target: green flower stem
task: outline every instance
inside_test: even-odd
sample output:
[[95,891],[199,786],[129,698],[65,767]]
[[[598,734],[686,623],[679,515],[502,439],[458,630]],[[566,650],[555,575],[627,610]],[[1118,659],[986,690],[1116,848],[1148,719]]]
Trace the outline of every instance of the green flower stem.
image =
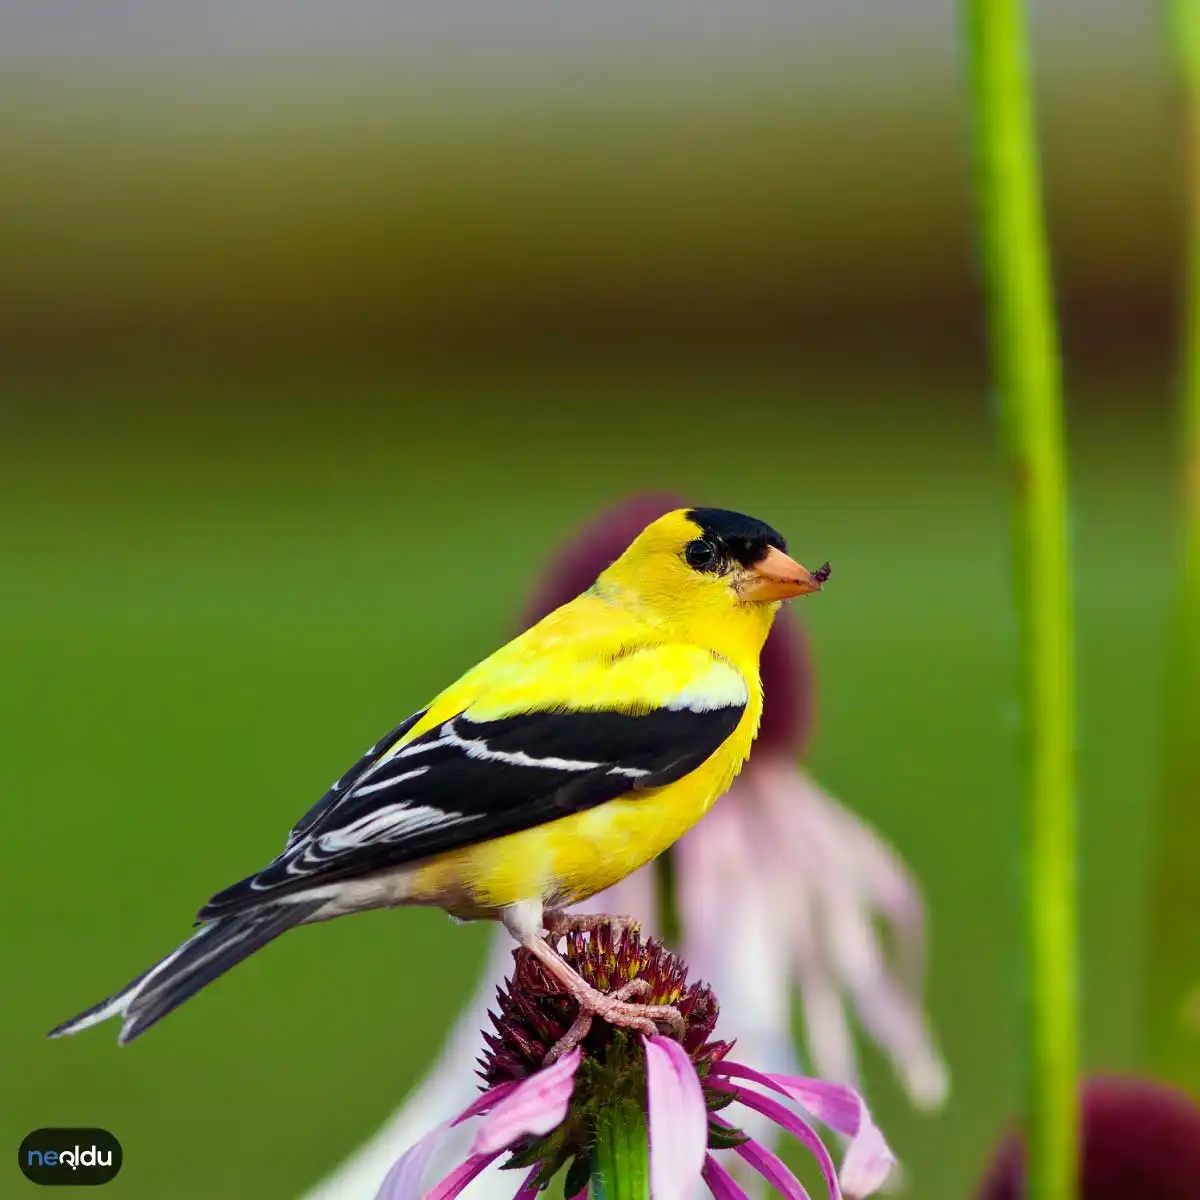
[[1029,75],[1025,11],[1021,0],[964,0],[983,263],[988,288],[991,344],[1013,487],[1015,589],[1023,656],[1022,693],[1025,728],[1025,868],[1029,977],[1028,1175],[1030,1200],[1068,1200],[1077,1193],[1077,984],[1076,843],[1072,611],[1063,420],[1058,353],[1047,257]]
[[649,1200],[649,1154],[647,1121],[642,1107],[636,1100],[624,1098],[607,1105],[598,1115],[590,1185],[590,1200]]
[[1152,887],[1146,1017],[1150,1065],[1156,1073],[1200,1093],[1200,662],[1200,0],[1168,0],[1167,15],[1178,71],[1184,158],[1187,172],[1187,267],[1182,374],[1182,490],[1180,570],[1168,664],[1164,719],[1163,778],[1157,813],[1156,846],[1151,868]]
[[682,931],[676,891],[675,851],[673,847],[654,860],[653,867],[661,937],[665,944],[675,950],[679,950]]

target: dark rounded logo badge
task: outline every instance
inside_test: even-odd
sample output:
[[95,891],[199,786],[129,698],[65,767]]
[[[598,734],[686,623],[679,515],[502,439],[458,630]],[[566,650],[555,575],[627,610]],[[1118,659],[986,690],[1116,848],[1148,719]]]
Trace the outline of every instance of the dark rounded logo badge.
[[122,1148],[114,1135],[100,1128],[45,1128],[34,1131],[24,1138],[18,1152],[18,1165],[25,1177],[35,1184],[47,1186],[93,1186],[107,1183],[117,1175],[122,1165]]

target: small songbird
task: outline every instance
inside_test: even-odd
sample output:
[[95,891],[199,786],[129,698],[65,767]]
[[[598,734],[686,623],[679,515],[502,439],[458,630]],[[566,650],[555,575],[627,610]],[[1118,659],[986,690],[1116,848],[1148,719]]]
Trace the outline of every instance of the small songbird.
[[436,905],[458,919],[498,919],[579,1005],[578,1040],[593,1016],[648,1033],[679,1024],[675,1009],[637,1002],[637,994],[601,993],[573,972],[555,948],[562,933],[597,921],[561,911],[609,887],[667,849],[705,814],[746,762],[762,713],[759,655],[781,601],[819,590],[830,568],[810,572],[787,556],[784,539],[766,523],[712,507],[674,510],[651,523],[591,587],[481,662],[368,750],[292,828],[283,851],[260,871],[216,894],[198,913],[198,932],[120,991],[50,1032],[54,1038],[120,1015],[122,1044],[135,1038],[204,986],[291,927],[377,907]]

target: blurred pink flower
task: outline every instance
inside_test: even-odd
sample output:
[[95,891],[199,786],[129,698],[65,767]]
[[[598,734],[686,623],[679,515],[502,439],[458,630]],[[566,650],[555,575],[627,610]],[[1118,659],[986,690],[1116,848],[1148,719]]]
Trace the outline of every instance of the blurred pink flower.
[[[739,1104],[796,1137],[817,1158],[830,1200],[869,1196],[885,1182],[895,1160],[860,1097],[850,1088],[813,1079],[764,1073],[726,1058],[732,1043],[710,1040],[719,1012],[711,989],[697,983],[687,987],[683,964],[659,945],[631,933],[615,944],[609,928],[585,941],[582,934],[568,939],[567,957],[587,979],[604,972],[617,979],[645,979],[658,999],[675,1004],[687,1022],[681,1042],[659,1036],[641,1039],[641,1056],[630,1052],[626,1035],[595,1027],[582,1044],[547,1068],[536,1065],[572,1019],[527,951],[517,951],[513,979],[501,990],[481,1074],[490,1086],[456,1117],[435,1127],[403,1153],[384,1179],[376,1200],[454,1200],[478,1175],[507,1152],[526,1173],[515,1200],[530,1200],[561,1168],[568,1168],[568,1190],[585,1186],[591,1172],[595,1123],[612,1099],[627,1096],[630,1084],[644,1087],[648,1134],[650,1195],[656,1200],[685,1200],[702,1180],[718,1199],[746,1196],[718,1158],[732,1153],[790,1200],[808,1200],[807,1192],[776,1154],[712,1111]],[[452,1128],[481,1117],[466,1155],[429,1189],[424,1182],[434,1153]],[[850,1140],[840,1173],[820,1137],[795,1106]],[[600,1068],[579,1076],[585,1056]]]
[[[633,915],[650,934],[669,934],[676,917],[679,948],[695,972],[713,984],[749,1058],[797,1075],[801,1069],[792,1034],[791,1006],[794,989],[801,999],[807,1056],[816,1075],[852,1087],[858,1086],[858,1066],[849,1013],[890,1059],[912,1103],[924,1109],[941,1105],[949,1083],[921,1004],[926,917],[920,891],[902,861],[877,833],[818,786],[797,764],[812,731],[813,675],[805,641],[789,609],[783,608],[763,652],[764,717],[749,762],[726,796],[670,852],[583,906],[586,911]],[[461,1064],[472,1056],[477,1018],[509,961],[512,941],[499,929],[478,989],[425,1082],[357,1156],[309,1195],[308,1200],[368,1200],[401,1145],[409,1145],[432,1112],[462,1108],[468,1101]],[[564,546],[542,579],[524,616],[528,625],[586,588],[648,522],[685,502],[668,494],[640,495],[604,513]],[[490,1173],[475,1183],[471,1196],[508,1195]],[[664,889],[671,892],[673,915],[661,911]],[[769,1121],[748,1124],[767,1139]]]

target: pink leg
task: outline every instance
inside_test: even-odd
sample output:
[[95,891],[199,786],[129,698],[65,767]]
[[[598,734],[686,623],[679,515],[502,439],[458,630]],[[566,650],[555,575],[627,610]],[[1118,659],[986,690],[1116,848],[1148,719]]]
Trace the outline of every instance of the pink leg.
[[606,994],[591,986],[570,967],[553,948],[539,937],[522,942],[579,1005],[579,1015],[569,1031],[551,1050],[546,1059],[547,1064],[578,1043],[587,1034],[593,1018],[597,1017],[615,1026],[628,1028],[651,1037],[658,1032],[656,1022],[663,1022],[675,1038],[681,1038],[686,1028],[683,1017],[675,1007],[631,1002],[629,997],[646,991],[649,985],[643,980],[634,980],[613,994]]

